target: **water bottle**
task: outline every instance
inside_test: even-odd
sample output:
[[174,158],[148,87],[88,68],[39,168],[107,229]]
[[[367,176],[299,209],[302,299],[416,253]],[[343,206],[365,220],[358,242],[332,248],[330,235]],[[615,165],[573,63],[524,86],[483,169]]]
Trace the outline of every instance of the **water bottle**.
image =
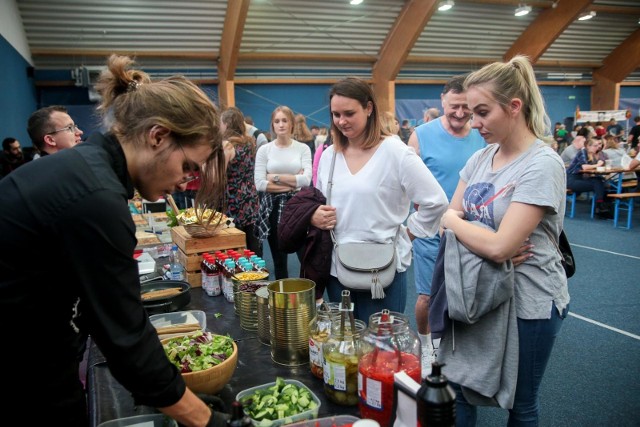
[[171,280],[180,281],[184,281],[184,268],[178,260],[177,253],[178,249],[177,245],[173,245],[172,247],[170,261],[170,267],[169,271]]
[[440,373],[443,365],[433,361],[431,374],[424,378],[416,396],[417,408],[417,417],[419,425],[423,427],[444,427],[455,426],[456,412],[455,392],[448,382],[447,377]]

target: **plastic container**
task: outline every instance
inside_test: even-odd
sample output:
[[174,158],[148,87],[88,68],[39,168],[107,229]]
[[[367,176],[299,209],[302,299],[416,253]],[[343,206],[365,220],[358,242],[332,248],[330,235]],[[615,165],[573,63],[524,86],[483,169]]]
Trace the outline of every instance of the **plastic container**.
[[179,427],[176,421],[162,414],[158,413],[159,414],[148,414],[116,419],[104,422],[99,424],[98,427],[138,427],[142,426],[147,427]]
[[341,427],[345,425],[354,423],[360,420],[360,418],[354,416],[348,415],[337,415],[335,416],[325,417],[314,420],[312,424],[306,421],[296,423],[287,425],[287,427]]
[[[298,387],[308,389],[313,400],[318,405],[313,409],[285,418],[274,420],[269,425],[269,427],[277,427],[286,424],[294,423],[300,421],[313,419],[317,418],[318,413],[321,406],[321,401],[308,387],[301,382],[296,380],[286,379],[283,381],[287,384],[293,384]],[[270,387],[276,384],[276,381],[247,389],[238,393],[235,400],[242,402],[244,398],[256,392],[255,391]],[[259,421],[251,419],[253,425],[257,426],[261,423]]]
[[200,310],[191,310],[187,311],[182,311],[167,313],[151,315],[149,319],[151,323],[155,328],[159,328],[192,324],[197,322],[200,326],[200,329],[205,330],[207,324],[205,312]]
[[455,426],[456,422],[456,397],[455,392],[449,383],[447,377],[441,373],[441,364],[435,361],[432,365],[432,373],[423,380],[416,397],[418,423],[424,427],[444,427]]

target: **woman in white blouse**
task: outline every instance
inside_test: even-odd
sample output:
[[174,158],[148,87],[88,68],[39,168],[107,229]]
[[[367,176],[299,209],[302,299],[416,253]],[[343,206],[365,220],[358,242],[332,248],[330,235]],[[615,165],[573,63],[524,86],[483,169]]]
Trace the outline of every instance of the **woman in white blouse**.
[[289,278],[287,259],[289,254],[279,249],[277,228],[284,205],[300,188],[311,184],[312,170],[311,152],[308,146],[293,139],[294,114],[290,108],[285,106],[279,106],[272,112],[271,123],[271,131],[276,135],[276,139],[260,147],[256,155],[255,172],[255,184],[260,200],[260,206],[257,223],[257,238],[268,240],[275,268],[275,279]]
[[[374,299],[371,291],[350,291],[356,317],[368,323],[370,315],[384,309],[404,313],[406,304],[406,270],[411,262],[412,241],[414,237],[431,237],[438,232],[440,218],[448,206],[448,201],[444,191],[414,150],[383,129],[378,106],[373,92],[367,82],[358,78],[346,78],[333,85],[330,91],[330,109],[332,120],[332,133],[335,137],[334,143],[323,152],[319,166],[316,187],[327,195],[328,183],[332,157],[336,155],[330,204],[318,207],[311,220],[311,224],[326,231],[335,228],[336,243],[363,242],[387,243],[393,241],[397,232],[396,257],[396,273],[393,281],[384,291],[385,297]],[[327,290],[330,301],[339,302],[344,287],[337,278],[335,249],[332,256],[331,275]],[[410,201],[414,201],[419,208],[409,216]]]

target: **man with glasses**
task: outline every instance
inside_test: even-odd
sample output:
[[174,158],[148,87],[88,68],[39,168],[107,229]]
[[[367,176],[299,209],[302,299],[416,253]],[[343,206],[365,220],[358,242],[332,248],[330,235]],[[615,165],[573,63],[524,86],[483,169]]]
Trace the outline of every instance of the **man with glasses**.
[[27,130],[31,138],[33,144],[38,150],[40,156],[56,153],[64,149],[70,148],[81,142],[81,138],[83,131],[78,128],[63,106],[56,105],[39,109],[29,117]]

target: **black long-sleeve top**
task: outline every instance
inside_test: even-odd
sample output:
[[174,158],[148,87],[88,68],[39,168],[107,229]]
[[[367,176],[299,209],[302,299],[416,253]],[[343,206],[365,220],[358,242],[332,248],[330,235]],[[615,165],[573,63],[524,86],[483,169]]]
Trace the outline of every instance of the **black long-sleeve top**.
[[[169,362],[141,301],[137,264],[133,257],[136,244],[135,227],[127,203],[133,195],[133,186],[127,172],[125,155],[114,136],[94,134],[89,140],[71,149],[28,163],[0,181],[0,339],[4,341],[0,355],[0,383],[26,385],[36,391],[61,380],[57,372],[65,372],[77,361],[79,334],[89,334],[106,357],[111,373],[134,397],[138,403],[158,407],[168,406],[178,401],[185,391],[185,385],[178,370]],[[51,395],[41,396],[36,407],[42,408],[52,401],[64,399],[65,389]]]

